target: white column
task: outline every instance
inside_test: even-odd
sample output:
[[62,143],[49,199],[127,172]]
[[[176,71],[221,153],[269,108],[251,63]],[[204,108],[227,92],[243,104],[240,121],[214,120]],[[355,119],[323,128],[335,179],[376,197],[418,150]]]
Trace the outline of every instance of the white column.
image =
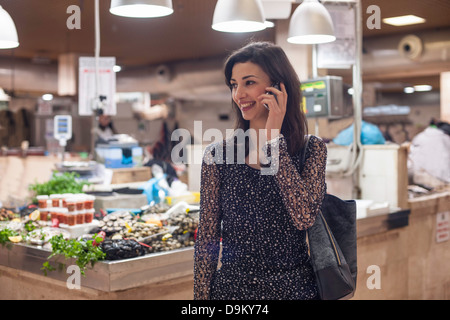
[[441,74],[440,81],[440,98],[441,102],[440,115],[440,119],[441,121],[450,122],[450,71],[446,72],[442,72]]
[[310,78],[312,73],[312,62],[311,45],[306,45],[292,44],[287,41],[288,35],[289,23],[290,19],[285,19],[281,20],[276,20],[276,27],[275,43],[279,46],[283,48],[297,73],[301,82]]

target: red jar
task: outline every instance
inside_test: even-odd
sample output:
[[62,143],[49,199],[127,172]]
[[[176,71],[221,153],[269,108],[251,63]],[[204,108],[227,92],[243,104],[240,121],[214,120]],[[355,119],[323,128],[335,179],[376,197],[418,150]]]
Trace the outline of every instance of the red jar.
[[48,195],[40,195],[36,197],[38,201],[38,205],[39,209],[47,208],[47,200],[49,199]]
[[58,219],[58,211],[57,213],[56,209],[54,209],[50,212],[51,220],[56,219]]
[[85,218],[85,223],[91,223],[93,220],[95,210],[93,209],[88,209],[87,211],[86,209]]
[[61,223],[63,224],[67,224],[67,213],[63,211],[59,211],[57,215],[57,219],[58,219],[61,225]]
[[47,221],[48,219],[49,211],[44,209],[39,210],[40,212],[40,220],[43,221]]
[[71,226],[72,226],[76,224],[77,223],[76,218],[76,213],[77,215],[76,208],[76,203],[75,201],[70,199],[66,199],[67,213],[67,219],[70,220],[66,223]]
[[73,214],[68,214],[67,217],[67,224],[70,226],[74,226],[76,223],[75,215]]
[[84,202],[84,208],[88,210],[93,209],[94,207],[94,205],[95,197],[91,195],[87,195]]
[[84,209],[83,211],[79,211],[76,215],[76,224],[84,224],[85,222],[85,218]]
[[54,194],[50,195],[50,198],[52,203],[52,207],[61,207],[61,195],[57,194]]

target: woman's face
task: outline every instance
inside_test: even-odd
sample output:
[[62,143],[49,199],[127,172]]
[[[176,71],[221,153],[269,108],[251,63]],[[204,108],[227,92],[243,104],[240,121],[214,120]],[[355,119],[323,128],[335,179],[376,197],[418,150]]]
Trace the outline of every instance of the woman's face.
[[110,116],[106,115],[100,115],[99,117],[99,121],[100,125],[104,126],[104,127],[108,126],[111,120]]
[[230,83],[232,90],[232,98],[241,111],[243,118],[249,121],[268,118],[268,111],[260,101],[260,96],[266,93],[266,88],[271,85],[269,76],[262,70],[260,66],[251,62],[245,62],[243,63],[237,63],[233,66],[231,80],[230,78]]

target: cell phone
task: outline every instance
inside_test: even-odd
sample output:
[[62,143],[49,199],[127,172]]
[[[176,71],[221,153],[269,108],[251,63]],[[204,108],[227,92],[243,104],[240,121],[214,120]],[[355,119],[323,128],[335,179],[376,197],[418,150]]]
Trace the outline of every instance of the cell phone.
[[[278,90],[282,90],[280,88],[280,84],[278,83],[274,83],[270,86],[273,87]],[[274,95],[275,98],[277,102],[278,102],[277,98],[275,94],[269,91],[267,91],[266,94],[269,94]],[[271,111],[270,110],[267,104],[264,104],[264,106],[267,110]]]

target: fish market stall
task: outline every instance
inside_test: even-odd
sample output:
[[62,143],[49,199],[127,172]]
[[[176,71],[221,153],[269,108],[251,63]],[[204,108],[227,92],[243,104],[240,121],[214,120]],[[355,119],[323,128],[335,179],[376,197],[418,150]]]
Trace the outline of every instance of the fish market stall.
[[80,275],[78,285],[75,279],[75,273],[71,273],[69,267],[75,265],[74,259],[57,259],[66,266],[54,271],[48,272],[46,277],[41,269],[51,252],[22,244],[14,244],[9,248],[1,247],[0,252],[0,282],[2,289],[0,293],[0,299],[86,299],[90,298],[103,299],[192,299],[192,287],[193,247],[150,254],[139,257],[114,261],[99,261],[91,268],[87,268],[85,275]]
[[[3,222],[0,231],[1,240],[7,237],[9,241],[3,241],[0,250],[0,299],[192,299],[193,257],[194,234],[198,224],[198,207],[182,201],[170,207],[160,204],[144,209],[139,216],[125,210],[111,213],[98,220],[88,234],[71,236],[72,230],[65,229],[63,223],[61,228],[47,226],[41,227],[44,223],[36,218],[35,212],[20,219],[16,218],[7,223]],[[29,229],[33,226],[38,226],[27,233],[15,231],[24,226]],[[77,247],[82,247],[82,251],[76,251]],[[90,261],[95,261],[92,267]]]

